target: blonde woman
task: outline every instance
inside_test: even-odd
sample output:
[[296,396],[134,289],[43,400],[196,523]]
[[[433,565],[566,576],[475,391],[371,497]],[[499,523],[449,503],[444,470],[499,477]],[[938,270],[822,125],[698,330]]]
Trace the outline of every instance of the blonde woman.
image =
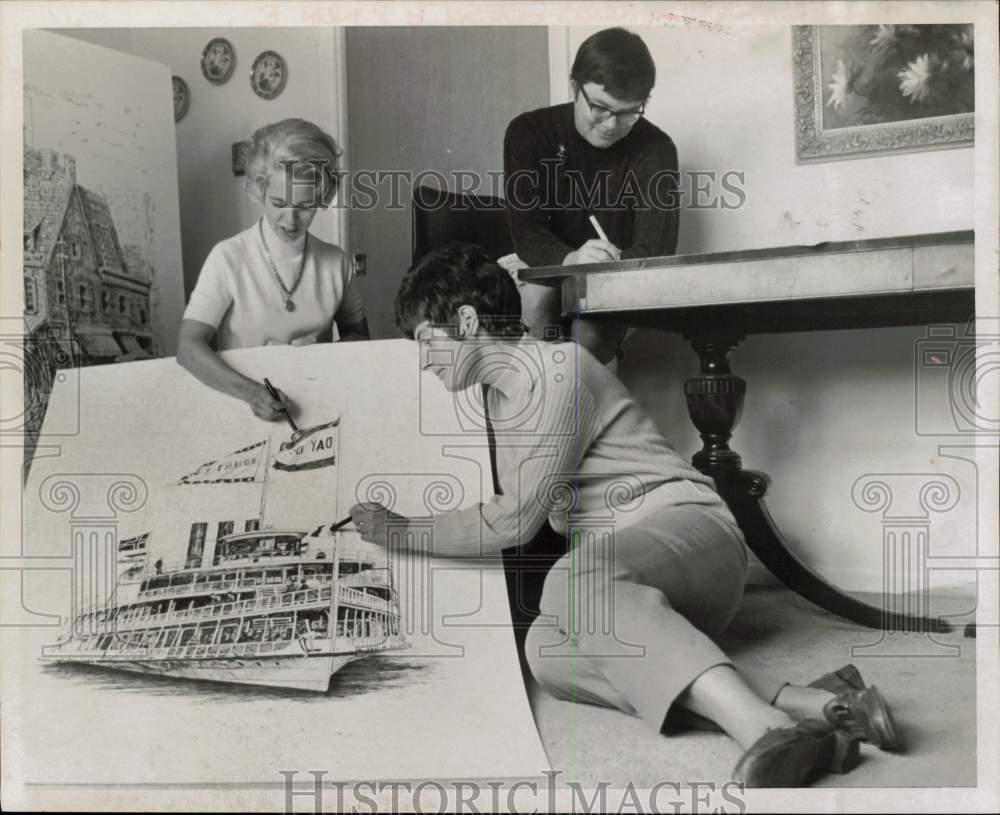
[[337,192],[339,148],[334,139],[315,124],[301,119],[287,119],[256,130],[251,139],[245,183],[246,195],[262,209],[261,216],[251,227],[217,244],[206,259],[184,314],[178,337],[177,361],[207,386],[246,402],[257,417],[276,421],[289,406],[285,395],[235,371],[215,351],[275,344],[301,345],[321,341],[369,339],[361,294],[344,250],[308,233],[318,209],[328,207]]

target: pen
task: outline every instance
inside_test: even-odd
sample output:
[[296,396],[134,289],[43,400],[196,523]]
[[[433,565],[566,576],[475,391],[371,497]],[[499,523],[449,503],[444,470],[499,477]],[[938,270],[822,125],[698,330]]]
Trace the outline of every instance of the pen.
[[331,525],[330,530],[331,533],[338,531],[352,521],[352,516],[348,516],[337,523]]
[[590,215],[589,220],[598,236],[602,241],[609,242],[608,238],[594,215]]
[[[264,378],[263,381],[271,397],[277,401],[281,401],[276,390],[267,378]],[[298,432],[298,428],[286,409],[282,407],[281,411],[293,432]]]

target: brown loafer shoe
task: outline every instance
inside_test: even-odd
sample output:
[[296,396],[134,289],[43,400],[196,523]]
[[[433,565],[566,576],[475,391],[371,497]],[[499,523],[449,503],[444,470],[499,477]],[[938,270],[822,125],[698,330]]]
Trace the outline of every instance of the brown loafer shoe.
[[863,690],[867,687],[858,670],[853,664],[848,664],[833,672],[829,673],[810,683],[809,687],[827,690],[835,694],[839,694],[853,690]]
[[824,715],[829,723],[850,733],[861,740],[868,742],[883,750],[892,751],[902,750],[903,744],[893,716],[884,697],[874,685],[862,690],[852,690],[841,693],[824,706]]
[[736,765],[733,774],[734,779],[748,788],[793,788],[806,786],[811,779],[830,772],[844,773],[854,768],[859,760],[859,741],[854,735],[843,729],[830,729],[826,722],[808,719],[798,722],[794,727],[769,730],[751,746]]

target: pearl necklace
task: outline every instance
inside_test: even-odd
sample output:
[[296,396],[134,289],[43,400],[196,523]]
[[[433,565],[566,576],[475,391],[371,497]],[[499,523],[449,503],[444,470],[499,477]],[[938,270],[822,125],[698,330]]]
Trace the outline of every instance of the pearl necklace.
[[301,280],[305,265],[308,237],[308,233],[306,233],[300,265],[291,288],[286,287],[278,271],[266,241],[263,229],[263,218],[258,223],[259,232],[265,257],[268,264],[284,295],[286,311],[293,312],[297,308],[291,298]]

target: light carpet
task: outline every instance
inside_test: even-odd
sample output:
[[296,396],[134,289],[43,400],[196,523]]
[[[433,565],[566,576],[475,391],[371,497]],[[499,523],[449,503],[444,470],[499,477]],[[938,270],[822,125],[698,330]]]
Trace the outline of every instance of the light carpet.
[[[869,684],[876,684],[888,700],[907,744],[904,754],[890,754],[862,744],[862,763],[848,775],[828,775],[813,786],[861,788],[974,786],[976,782],[976,690],[975,639],[963,637],[963,627],[971,618],[973,600],[967,595],[948,593],[930,598],[930,609],[934,615],[948,615],[957,625],[957,632],[946,634],[888,634],[860,626],[823,611],[785,588],[749,587],[737,618],[719,641],[738,664],[748,664],[802,685],[851,661]],[[664,737],[639,720],[615,710],[558,700],[545,693],[526,672],[529,699],[553,770],[560,771],[559,782],[574,781],[587,789],[604,780],[609,786],[648,789],[661,782],[707,782],[719,786],[729,780],[742,751],[734,741],[719,733],[690,730]],[[875,603],[875,597],[860,597]]]

